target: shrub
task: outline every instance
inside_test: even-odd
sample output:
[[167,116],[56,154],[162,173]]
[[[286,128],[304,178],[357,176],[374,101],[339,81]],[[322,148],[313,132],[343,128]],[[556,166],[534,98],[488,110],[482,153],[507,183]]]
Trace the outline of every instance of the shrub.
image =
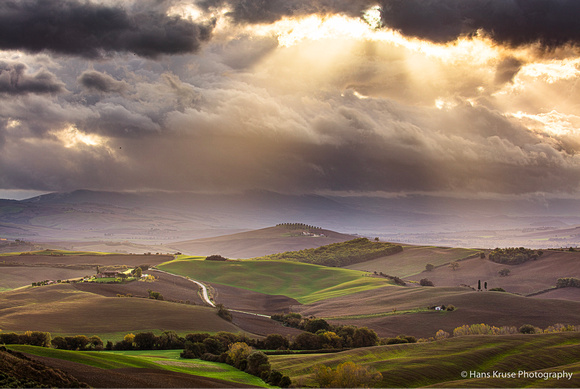
[[247,367],[246,371],[251,374],[256,376],[261,377],[265,374],[270,374],[271,367],[266,354],[261,351],[254,351],[248,355],[247,360]]
[[210,255],[205,258],[205,260],[212,261],[226,261],[229,259],[219,255]]
[[289,342],[287,338],[279,334],[271,334],[266,337],[266,338],[263,343],[264,347],[265,348],[270,350],[287,349],[289,346]]
[[570,277],[568,278],[559,278],[557,281],[556,287],[558,288],[573,287],[580,288],[580,279]]
[[383,377],[381,373],[370,367],[355,364],[354,362],[348,361],[337,366],[336,371],[326,366],[322,365],[315,366],[314,371],[314,378],[315,380],[321,388],[331,388],[329,387],[344,388],[371,387],[381,381]]
[[218,315],[225,320],[231,322],[232,320],[232,316],[229,310],[222,305],[224,304],[217,304],[216,306],[218,309]]
[[455,306],[454,306],[450,304],[448,306],[447,304],[446,310],[449,311],[454,311],[456,309]]
[[324,330],[326,331],[330,329],[330,325],[323,319],[313,319],[309,320],[305,323],[304,330],[313,333],[315,333],[320,330]]
[[524,324],[519,328],[519,332],[523,334],[535,334],[536,332],[536,328],[532,325],[528,324]]
[[493,288],[488,291],[506,292],[503,288],[499,287],[495,287],[497,288]]
[[252,353],[252,348],[243,342],[238,342],[230,345],[227,354],[232,366],[242,370],[242,364],[246,365],[248,356]]
[[506,268],[504,268],[500,270],[499,269],[498,274],[503,277],[509,276],[509,275],[511,272],[511,270]]
[[444,339],[450,337],[450,334],[447,332],[443,330],[438,330],[435,336],[435,339],[438,340]]

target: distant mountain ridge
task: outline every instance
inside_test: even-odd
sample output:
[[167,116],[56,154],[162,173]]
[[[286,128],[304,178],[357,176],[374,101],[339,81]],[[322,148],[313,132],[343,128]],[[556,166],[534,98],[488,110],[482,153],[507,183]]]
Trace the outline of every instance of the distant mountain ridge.
[[[235,194],[202,194],[179,192],[112,192],[85,190],[47,194],[23,200],[0,200],[0,239],[23,239],[33,241],[127,241],[139,244],[165,244],[219,236],[245,231],[259,229],[287,222],[300,222],[323,227],[329,230],[371,237],[378,236],[387,241],[467,247],[530,246],[553,242],[552,246],[580,243],[576,236],[558,234],[556,228],[565,229],[580,225],[580,201],[572,199],[459,199],[440,196],[412,195],[388,197],[320,195],[316,194],[292,195],[259,190]],[[540,233],[529,234],[529,228],[537,229]],[[493,231],[514,230],[509,232],[497,234]]]

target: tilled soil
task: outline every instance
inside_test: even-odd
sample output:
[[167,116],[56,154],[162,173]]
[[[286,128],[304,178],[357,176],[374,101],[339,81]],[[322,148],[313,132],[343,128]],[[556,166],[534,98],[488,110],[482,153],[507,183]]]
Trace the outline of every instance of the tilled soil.
[[82,291],[94,293],[107,297],[115,297],[119,294],[125,295],[130,294],[136,297],[143,297],[148,298],[149,295],[147,290],[151,290],[161,293],[166,301],[189,301],[197,305],[206,305],[198,293],[200,287],[196,284],[181,277],[171,275],[153,270],[149,270],[144,273],[153,275],[158,278],[153,282],[147,282],[135,281],[124,284],[118,283],[102,284],[104,283],[80,283],[74,284],[75,288]]
[[286,313],[291,311],[293,306],[297,306],[301,305],[298,301],[289,297],[281,295],[270,295],[234,287],[218,284],[209,284],[214,292],[214,300],[218,303],[222,303],[226,308],[270,315],[277,313]]
[[266,336],[272,334],[279,334],[291,337],[298,335],[304,331],[284,326],[282,324],[271,319],[254,315],[237,312],[232,312],[233,321],[231,322],[243,330],[250,333],[262,336]]
[[39,361],[50,367],[64,371],[71,375],[80,381],[96,388],[234,388],[238,387],[242,388],[255,387],[247,385],[222,380],[163,370],[135,368],[103,369],[69,361],[46,357],[43,357],[27,354],[29,357]]

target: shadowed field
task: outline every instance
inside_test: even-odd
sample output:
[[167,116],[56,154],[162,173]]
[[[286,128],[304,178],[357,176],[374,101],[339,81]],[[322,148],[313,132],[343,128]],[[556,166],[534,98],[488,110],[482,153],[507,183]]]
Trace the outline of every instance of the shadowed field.
[[[531,382],[526,380],[509,379],[492,381],[487,380],[473,381],[461,377],[461,371],[491,372],[495,370],[503,372],[536,371],[547,369],[578,371],[580,333],[566,333],[535,335],[469,336],[449,339],[435,342],[385,346],[358,349],[332,354],[289,356],[270,356],[272,367],[288,375],[301,386],[313,384],[312,367],[318,364],[334,367],[343,362],[350,361],[374,368],[383,374],[383,379],[378,386],[383,387],[422,387],[444,383],[457,387],[522,387]],[[575,374],[571,381],[550,381],[550,387],[578,387],[580,383],[580,375]]]
[[[302,314],[329,318],[334,324],[351,324],[373,328],[380,336],[394,336],[405,334],[420,337],[432,337],[440,328],[451,333],[453,329],[462,325],[482,323],[498,326],[514,326],[519,327],[524,324],[531,324],[543,328],[557,323],[572,324],[580,324],[580,303],[572,301],[534,299],[502,292],[476,292],[460,288],[440,288],[425,287],[419,288],[390,287],[327,300],[300,307],[298,311]],[[453,304],[457,309],[451,312],[417,311],[429,306]]]
[[220,331],[239,332],[239,328],[219,317],[214,309],[210,308],[139,298],[109,298],[86,292],[79,291],[69,284],[60,284],[0,293],[0,327],[4,331],[46,331],[55,334],[85,335],[144,331],[154,329],[169,329],[177,331],[200,331],[215,332]]
[[[425,277],[432,281],[436,286],[458,286],[462,284],[470,285],[477,288],[478,279],[482,281],[482,289],[484,281],[488,283],[488,289],[500,287],[507,291],[526,295],[556,286],[557,278],[570,277],[580,278],[580,253],[576,252],[544,251],[543,255],[537,260],[531,260],[519,265],[508,265],[495,263],[486,259],[474,258],[459,262],[459,267],[456,271],[446,266],[437,268],[430,272],[424,272],[408,278],[412,280],[418,280]],[[497,273],[504,268],[511,270],[509,276],[503,277]]]
[[454,261],[460,260],[476,254],[480,251],[478,250],[459,248],[436,247],[430,246],[403,246],[403,251],[392,255],[344,267],[350,269],[374,272],[374,271],[400,277],[409,277],[425,270],[425,265],[429,263],[435,266],[439,266]]
[[0,292],[31,285],[31,283],[46,280],[64,280],[82,277],[95,272],[84,269],[74,269],[63,267],[31,266],[0,266]]

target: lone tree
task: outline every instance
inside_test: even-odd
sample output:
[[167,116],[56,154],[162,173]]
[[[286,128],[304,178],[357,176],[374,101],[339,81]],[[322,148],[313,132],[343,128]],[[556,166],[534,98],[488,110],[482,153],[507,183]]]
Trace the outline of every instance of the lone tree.
[[449,266],[453,271],[457,270],[460,266],[458,262],[454,261],[455,262],[451,262]]
[[511,270],[506,268],[502,269],[497,273],[501,276],[504,277],[509,276],[509,275],[511,272]]
[[435,266],[433,264],[429,263],[427,265],[426,263],[425,270],[429,272],[430,272],[434,270]]
[[478,290],[481,290],[481,280],[478,280]]

